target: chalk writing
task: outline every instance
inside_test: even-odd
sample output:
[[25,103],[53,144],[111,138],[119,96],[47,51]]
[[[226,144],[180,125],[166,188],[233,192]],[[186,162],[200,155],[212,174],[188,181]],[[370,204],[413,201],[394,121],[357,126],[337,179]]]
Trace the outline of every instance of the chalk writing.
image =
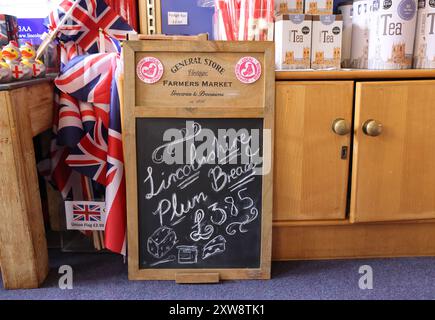
[[226,230],[227,234],[232,235],[233,235],[237,232],[236,230],[237,228],[239,232],[244,233],[249,231],[245,227],[245,226],[255,220],[258,216],[258,211],[255,207],[251,208],[251,209],[249,214],[245,215],[244,220],[240,222],[233,222],[229,224],[226,228]]
[[213,213],[216,213],[217,216],[220,216],[220,219],[216,220],[215,219],[213,214],[210,219],[213,224],[218,225],[222,225],[227,219],[227,214],[225,210],[221,208],[218,207],[218,203],[216,202],[211,205],[208,208],[212,210]]
[[194,241],[204,240],[208,240],[210,238],[214,231],[214,227],[211,225],[203,225],[203,221],[205,216],[204,210],[200,209],[199,209],[195,212],[194,219],[194,225],[192,228],[195,230],[190,234],[190,238]]
[[[261,204],[262,186],[261,165],[261,141],[256,141],[253,132],[257,131],[261,137],[262,119],[244,119],[241,125],[239,119],[202,119],[194,120],[172,119],[145,119],[146,126],[138,125],[138,130],[150,138],[138,144],[139,156],[138,156],[140,228],[141,245],[146,245],[146,250],[139,248],[141,259],[141,268],[204,268],[259,267],[261,244],[258,236],[261,231]],[[235,125],[223,129],[216,125],[221,122]],[[166,122],[177,124],[171,127]]]

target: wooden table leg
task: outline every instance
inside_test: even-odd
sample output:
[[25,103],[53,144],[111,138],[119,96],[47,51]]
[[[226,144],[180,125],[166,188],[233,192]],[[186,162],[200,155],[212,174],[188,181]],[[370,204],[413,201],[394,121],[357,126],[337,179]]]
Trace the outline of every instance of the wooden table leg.
[[32,98],[27,95],[26,88],[0,92],[0,227],[0,261],[4,287],[9,289],[22,288],[36,288],[44,281],[48,272],[48,256],[36,167],[32,133],[28,105]]

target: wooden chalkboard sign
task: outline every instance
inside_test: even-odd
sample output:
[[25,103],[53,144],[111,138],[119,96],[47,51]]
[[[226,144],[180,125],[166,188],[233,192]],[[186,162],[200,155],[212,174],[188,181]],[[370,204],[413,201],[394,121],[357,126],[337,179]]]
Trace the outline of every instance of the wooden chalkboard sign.
[[176,280],[180,282],[215,282],[221,279],[270,279],[272,209],[274,78],[273,43],[267,42],[153,41],[127,41],[124,46],[125,79],[124,84],[123,127],[127,190],[129,278],[133,280]]

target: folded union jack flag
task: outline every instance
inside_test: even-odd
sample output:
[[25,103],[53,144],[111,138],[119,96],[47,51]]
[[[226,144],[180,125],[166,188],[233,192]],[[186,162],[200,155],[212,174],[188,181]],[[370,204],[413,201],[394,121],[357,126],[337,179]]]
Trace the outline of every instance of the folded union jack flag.
[[[119,40],[125,39],[127,34],[136,32],[102,0],[63,0],[45,21],[50,31],[59,30],[57,37],[60,41],[61,51],[61,73],[55,81],[56,86],[55,95],[55,113],[50,161],[42,168],[60,190],[64,199],[81,200],[95,200],[104,198],[106,211],[105,246],[112,251],[125,254],[126,211],[125,206],[125,184],[120,119],[119,82],[122,71]],[[62,19],[68,14],[67,20]]]
[[[60,26],[58,38],[64,42],[73,41],[88,53],[96,53],[100,51],[99,44],[99,30],[101,29],[111,38],[118,40],[125,40],[128,33],[133,33],[134,31],[130,25],[110,7],[106,4],[104,0],[75,0],[80,2],[74,9],[70,17],[66,19],[66,22],[61,25],[62,19],[73,5],[75,1],[71,0],[64,0],[59,5],[57,9],[50,13],[46,20],[46,26],[51,32]],[[108,51],[114,51],[113,49]]]
[[58,89],[62,91],[59,103],[61,107],[59,114],[58,143],[68,146],[68,151],[63,160],[69,169],[88,177],[99,184],[105,187],[105,200],[107,213],[105,243],[106,247],[114,252],[125,253],[125,231],[126,227],[125,208],[125,183],[121,132],[119,90],[119,82],[122,72],[122,63],[119,53],[101,53],[97,54],[75,56],[65,64],[60,75],[56,78],[55,83]]
[[[63,199],[87,200],[101,197],[104,193],[96,184],[92,185],[89,178],[74,170],[65,162],[70,153],[70,148],[76,146],[84,135],[86,128],[93,127],[92,117],[89,116],[89,111],[85,107],[91,108],[88,104],[81,102],[69,95],[55,88],[54,93],[54,114],[52,132],[52,138],[50,148],[50,158],[42,161],[38,164],[39,171],[48,181],[52,183],[58,188],[62,195]],[[74,43],[70,42],[65,44],[61,44],[61,71],[69,60],[77,56],[81,51]]]

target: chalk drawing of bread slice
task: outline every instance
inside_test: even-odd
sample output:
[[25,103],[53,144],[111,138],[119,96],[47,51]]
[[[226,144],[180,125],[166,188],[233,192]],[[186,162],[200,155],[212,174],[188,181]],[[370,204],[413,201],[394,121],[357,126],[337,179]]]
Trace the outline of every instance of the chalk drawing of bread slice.
[[204,260],[215,255],[223,253],[226,249],[226,240],[222,235],[218,235],[207,243],[203,248],[202,253],[202,259]]

